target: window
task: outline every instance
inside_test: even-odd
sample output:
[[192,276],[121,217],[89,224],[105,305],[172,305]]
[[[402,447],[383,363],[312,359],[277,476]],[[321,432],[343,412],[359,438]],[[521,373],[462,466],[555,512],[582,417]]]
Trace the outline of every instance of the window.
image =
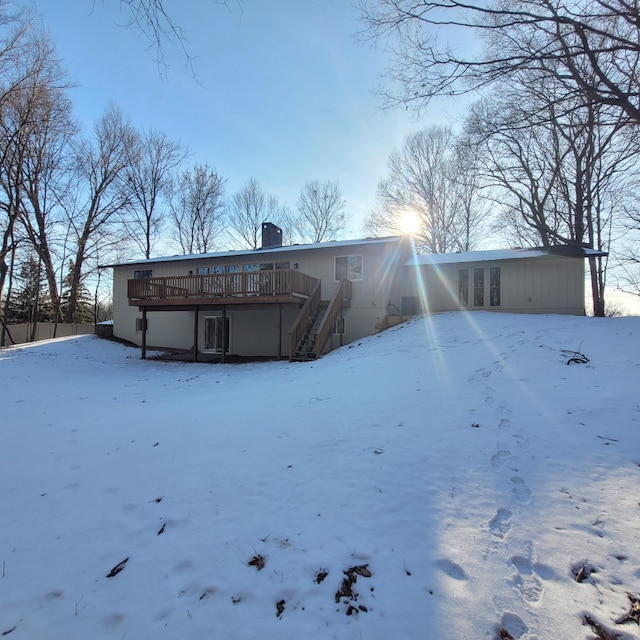
[[273,270],[274,266],[274,263],[261,263],[260,266],[260,270],[262,271]]
[[290,269],[290,262],[276,262],[275,267],[277,269]]
[[254,272],[259,270],[259,265],[255,263],[253,264],[244,264],[243,267],[243,271],[246,272]]
[[484,268],[474,268],[473,272],[474,276],[474,290],[473,305],[476,307],[483,307],[485,304],[484,297]]
[[205,267],[200,267],[198,268],[197,269],[197,275],[207,275],[209,272],[209,268]]
[[351,281],[359,281],[363,280],[363,256],[344,256],[335,258],[335,280],[339,281],[345,278]]
[[143,318],[136,318],[136,331],[137,333],[141,333],[143,331],[143,327],[144,325],[144,330],[148,332],[148,318],[146,321],[143,325]]
[[344,317],[339,317],[335,320],[333,332],[335,335],[346,334],[346,322]]
[[501,278],[500,267],[490,267],[490,276],[489,280],[490,284],[489,294],[490,306],[495,307],[499,307],[501,304]]
[[134,279],[147,279],[152,277],[152,270],[150,269],[146,269],[142,270],[135,270],[134,273]]
[[464,306],[468,306],[469,294],[469,269],[458,269],[458,300],[460,304]]
[[215,265],[209,268],[208,273],[212,274],[235,273],[240,272],[239,265],[235,264],[233,265]]

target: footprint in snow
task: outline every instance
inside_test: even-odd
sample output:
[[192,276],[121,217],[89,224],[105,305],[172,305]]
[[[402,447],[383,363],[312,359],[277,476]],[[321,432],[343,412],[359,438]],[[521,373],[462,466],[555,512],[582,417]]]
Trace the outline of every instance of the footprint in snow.
[[512,490],[515,497],[517,501],[521,504],[528,504],[531,500],[531,491],[525,483],[524,479],[518,476],[511,477],[511,481],[514,485]]
[[504,538],[510,530],[510,522],[512,513],[509,509],[503,508],[499,508],[494,516],[489,523],[489,528],[494,536],[500,538]]
[[517,615],[511,612],[507,612],[503,614],[501,621],[501,628],[506,629],[514,639],[522,638],[521,637],[528,633],[529,629],[522,619]]
[[530,448],[530,443],[529,439],[521,434],[514,434],[513,437],[517,444],[520,449],[527,450]]
[[512,562],[518,573],[513,582],[525,601],[532,603],[539,602],[543,596],[544,590],[543,584],[538,577],[530,560],[526,557],[517,555],[512,557]]
[[456,563],[448,559],[441,559],[436,562],[437,567],[447,575],[452,578],[456,580],[465,580],[469,578],[466,573],[462,567]]
[[504,449],[499,449],[491,458],[491,466],[497,469],[499,469],[503,467],[507,460],[511,455],[511,451]]

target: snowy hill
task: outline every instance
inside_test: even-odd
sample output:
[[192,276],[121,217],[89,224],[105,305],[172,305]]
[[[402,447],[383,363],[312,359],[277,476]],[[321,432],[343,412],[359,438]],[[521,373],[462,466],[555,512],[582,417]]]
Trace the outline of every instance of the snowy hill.
[[2,426],[0,430],[0,633],[10,638],[245,639],[470,639],[510,637],[530,640],[556,638],[639,637],[634,620],[616,625],[640,594],[640,318],[590,318],[458,313],[419,319],[334,352],[313,364],[267,363],[239,365],[182,364],[139,360],[139,351],[87,336],[0,351]]

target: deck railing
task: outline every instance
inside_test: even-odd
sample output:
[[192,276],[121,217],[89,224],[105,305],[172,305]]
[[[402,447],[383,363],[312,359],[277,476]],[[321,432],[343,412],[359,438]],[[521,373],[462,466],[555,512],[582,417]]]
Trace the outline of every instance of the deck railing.
[[216,274],[157,277],[128,280],[128,299],[133,300],[144,300],[153,301],[194,299],[212,299],[226,297],[244,297],[290,295],[297,294],[309,296],[317,279],[292,269],[275,269],[262,271]]

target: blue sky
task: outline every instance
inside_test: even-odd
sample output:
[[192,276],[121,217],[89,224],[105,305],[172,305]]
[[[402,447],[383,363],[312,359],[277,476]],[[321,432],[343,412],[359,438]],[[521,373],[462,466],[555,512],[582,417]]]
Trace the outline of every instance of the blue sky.
[[179,48],[169,46],[166,51],[170,67],[164,76],[155,61],[155,51],[143,37],[120,26],[128,19],[118,0],[32,0],[49,32],[72,81],[78,85],[70,92],[76,115],[87,131],[111,101],[117,104],[137,128],[159,128],[191,149],[190,162],[207,163],[228,179],[227,194],[235,192],[253,175],[265,191],[293,205],[306,180],[339,180],[352,221],[346,237],[362,236],[362,221],[374,204],[376,185],[385,175],[387,158],[408,133],[424,125],[446,123],[457,105],[438,103],[419,120],[400,111],[381,111],[381,100],[373,93],[385,64],[384,52],[356,42],[353,36],[362,27],[349,0],[243,0],[242,10],[231,0],[228,8],[210,0],[165,0],[166,8],[188,36],[198,82],[184,68],[184,59]]

